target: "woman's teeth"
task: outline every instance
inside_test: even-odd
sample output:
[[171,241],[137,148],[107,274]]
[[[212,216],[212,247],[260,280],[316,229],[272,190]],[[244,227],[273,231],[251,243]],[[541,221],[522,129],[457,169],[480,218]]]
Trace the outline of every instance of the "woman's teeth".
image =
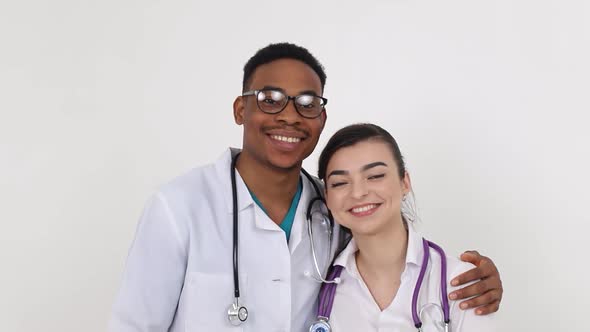
[[378,206],[375,204],[371,204],[369,205],[363,206],[361,207],[357,207],[350,210],[354,213],[359,213],[366,212],[373,209]]

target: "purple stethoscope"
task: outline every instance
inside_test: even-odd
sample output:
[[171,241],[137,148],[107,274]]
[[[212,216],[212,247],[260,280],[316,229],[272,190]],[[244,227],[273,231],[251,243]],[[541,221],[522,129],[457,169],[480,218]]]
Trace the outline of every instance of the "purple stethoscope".
[[[429,306],[434,306],[440,310],[444,320],[441,325],[445,332],[450,332],[450,323],[449,304],[447,296],[447,265],[445,253],[441,247],[432,242],[422,239],[424,254],[421,269],[413,292],[412,303],[412,314],[414,325],[417,328],[418,332],[422,332],[422,322],[421,317],[424,309]],[[329,323],[329,319],[333,304],[336,292],[336,288],[340,280],[340,276],[344,266],[334,265],[327,276],[328,283],[324,283],[321,288],[319,294],[319,302],[317,314],[317,321],[310,326],[309,332],[333,332]],[[418,313],[418,298],[425,274],[430,256],[430,252],[429,248],[433,248],[439,255],[441,260],[441,297],[442,307],[433,303],[425,304]]]

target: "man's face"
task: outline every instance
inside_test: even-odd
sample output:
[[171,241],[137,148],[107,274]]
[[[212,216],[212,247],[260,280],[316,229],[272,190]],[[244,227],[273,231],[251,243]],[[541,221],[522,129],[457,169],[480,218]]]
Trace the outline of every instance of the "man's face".
[[[243,153],[263,164],[278,169],[291,169],[300,166],[303,160],[311,154],[317,143],[326,119],[325,111],[319,117],[312,119],[305,118],[298,114],[292,99],[281,113],[269,114],[263,112],[258,108],[256,96],[239,96],[234,103],[234,115],[236,123],[244,126],[243,145]],[[280,59],[260,66],[256,69],[251,78],[248,90],[258,90],[268,88],[280,90],[290,96],[296,96],[302,94],[315,94],[321,97],[323,93],[319,76],[314,72],[312,68],[300,61],[291,59]]]

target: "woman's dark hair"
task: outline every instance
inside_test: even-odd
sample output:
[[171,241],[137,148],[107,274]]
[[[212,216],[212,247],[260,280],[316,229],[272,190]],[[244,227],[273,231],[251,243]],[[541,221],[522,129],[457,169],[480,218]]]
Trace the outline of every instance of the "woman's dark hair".
[[[397,142],[388,131],[374,124],[366,123],[360,123],[347,126],[337,131],[329,140],[320,155],[318,165],[318,178],[325,181],[328,164],[335,153],[342,148],[349,147],[361,142],[370,141],[379,141],[387,144],[391,151],[398,170],[398,174],[401,180],[405,177],[406,171],[405,163]],[[337,250],[330,267],[333,265],[334,261],[346,247],[352,238],[351,230],[343,226],[340,226],[339,242]],[[408,219],[413,220],[410,214],[402,208],[402,217],[405,224]],[[407,209],[414,210],[409,201]]]
[[377,140],[386,143],[390,148],[397,166],[400,179],[404,178],[406,170],[405,164],[398,145],[395,139],[384,129],[374,124],[364,123],[360,123],[347,126],[337,131],[330,139],[320,154],[318,168],[318,178],[325,181],[327,166],[333,155],[342,148],[352,146],[358,143],[370,140]]

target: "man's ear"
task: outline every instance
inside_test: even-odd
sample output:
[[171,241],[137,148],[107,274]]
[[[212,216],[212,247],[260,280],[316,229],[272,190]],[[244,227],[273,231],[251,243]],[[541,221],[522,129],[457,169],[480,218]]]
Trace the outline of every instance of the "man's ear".
[[322,118],[322,123],[323,121],[321,129],[322,132],[324,128],[327,120],[327,111],[324,107],[324,111],[323,111],[321,116]]
[[244,121],[244,113],[245,109],[244,100],[242,96],[238,96],[235,100],[233,104],[233,110],[235,123],[239,125],[242,125]]

